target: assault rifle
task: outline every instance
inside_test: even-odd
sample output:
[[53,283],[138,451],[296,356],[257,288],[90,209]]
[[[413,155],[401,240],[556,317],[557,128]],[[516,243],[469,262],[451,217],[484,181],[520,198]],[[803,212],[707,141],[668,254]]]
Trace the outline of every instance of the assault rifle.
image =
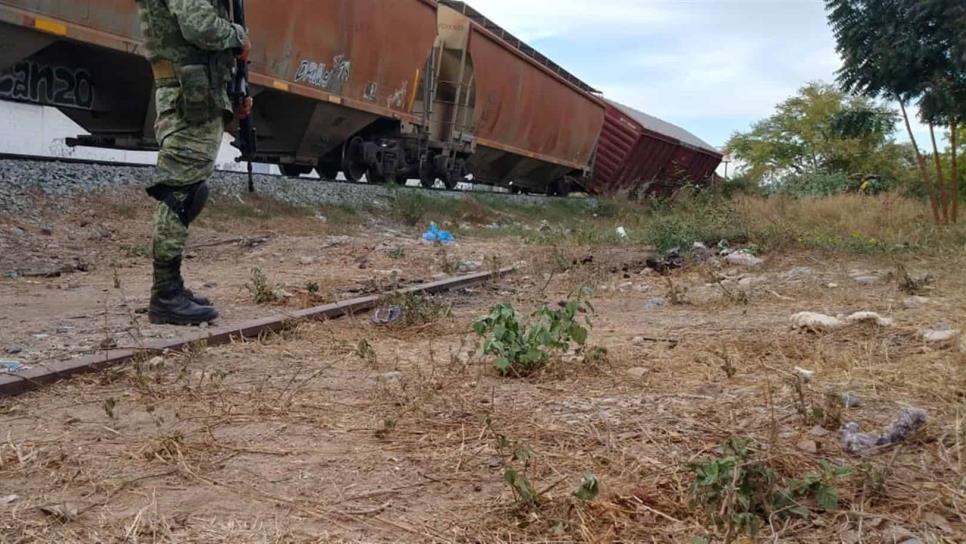
[[[256,131],[251,114],[249,116],[239,121],[239,128],[235,143],[241,153],[239,162],[248,161],[248,186],[250,194],[255,192],[253,177],[253,160],[257,150]],[[229,85],[228,93],[236,110],[243,108],[246,100],[250,95],[248,62],[238,59],[234,76],[232,81]],[[245,14],[245,0],[232,0],[232,16],[233,22],[247,29]]]

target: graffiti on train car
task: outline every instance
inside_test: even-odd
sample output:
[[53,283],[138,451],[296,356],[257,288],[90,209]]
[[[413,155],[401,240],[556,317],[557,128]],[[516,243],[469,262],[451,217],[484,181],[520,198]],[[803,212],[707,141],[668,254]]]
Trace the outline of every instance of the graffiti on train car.
[[81,68],[72,68],[35,63],[31,61],[23,61],[0,73],[0,99],[29,102],[51,106],[89,110],[93,109],[95,94],[92,78],[89,72]]
[[351,62],[343,55],[338,55],[333,60],[331,68],[325,63],[303,60],[297,73],[295,79],[295,83],[300,83],[305,82],[318,88],[337,91],[341,89],[341,84],[349,79],[351,71]]

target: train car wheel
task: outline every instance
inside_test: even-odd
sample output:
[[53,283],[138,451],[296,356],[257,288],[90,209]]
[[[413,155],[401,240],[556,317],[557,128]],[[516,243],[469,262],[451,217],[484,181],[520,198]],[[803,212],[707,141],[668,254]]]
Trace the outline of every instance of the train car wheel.
[[363,177],[367,174],[367,168],[364,163],[363,150],[364,143],[362,139],[357,137],[346,143],[343,151],[342,170],[347,180],[354,182],[361,182]]
[[425,188],[430,189],[434,187],[437,180],[432,164],[431,160],[424,159],[421,163],[419,169],[419,178],[421,185]]

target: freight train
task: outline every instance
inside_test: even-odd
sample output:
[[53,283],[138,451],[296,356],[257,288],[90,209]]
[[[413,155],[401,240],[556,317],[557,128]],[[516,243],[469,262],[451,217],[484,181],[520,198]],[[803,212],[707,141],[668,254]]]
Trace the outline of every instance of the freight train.
[[[463,180],[506,187],[513,190],[563,195],[577,188],[604,195],[666,189],[678,183],[708,181],[722,158],[715,149],[683,130],[606,99],[600,93],[463,2],[445,0],[249,0],[247,18],[255,47],[250,71],[256,102],[257,162],[277,164],[284,174],[296,176],[316,170],[324,178],[334,179],[340,171],[349,180],[379,183],[416,178],[428,188],[440,183],[450,189]],[[154,129],[153,78],[145,58],[134,0],[0,0],[0,98],[56,107],[90,133],[70,140],[70,144],[133,150],[155,150]]]

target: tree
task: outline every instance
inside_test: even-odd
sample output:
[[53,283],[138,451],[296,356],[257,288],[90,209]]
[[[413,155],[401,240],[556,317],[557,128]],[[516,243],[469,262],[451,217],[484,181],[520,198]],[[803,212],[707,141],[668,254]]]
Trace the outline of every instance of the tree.
[[[839,82],[846,91],[860,93],[869,97],[885,97],[898,102],[913,146],[921,178],[929,193],[934,217],[938,224],[955,223],[958,218],[959,173],[957,152],[959,127],[966,114],[966,6],[962,0],[826,0],[828,15],[844,64],[839,73]],[[929,125],[935,171],[933,176],[912,130],[907,107],[914,102],[918,104],[922,121]],[[947,181],[935,135],[935,126],[949,126],[952,149],[950,173]]]
[[878,106],[868,99],[847,95],[832,85],[816,82],[803,87],[797,95],[780,104],[772,116],[753,125],[751,132],[735,134],[726,145],[728,151],[746,165],[745,175],[757,182],[769,184],[780,184],[788,180],[814,174],[893,175],[901,169],[899,165],[901,154],[892,142],[897,116],[894,111]]

